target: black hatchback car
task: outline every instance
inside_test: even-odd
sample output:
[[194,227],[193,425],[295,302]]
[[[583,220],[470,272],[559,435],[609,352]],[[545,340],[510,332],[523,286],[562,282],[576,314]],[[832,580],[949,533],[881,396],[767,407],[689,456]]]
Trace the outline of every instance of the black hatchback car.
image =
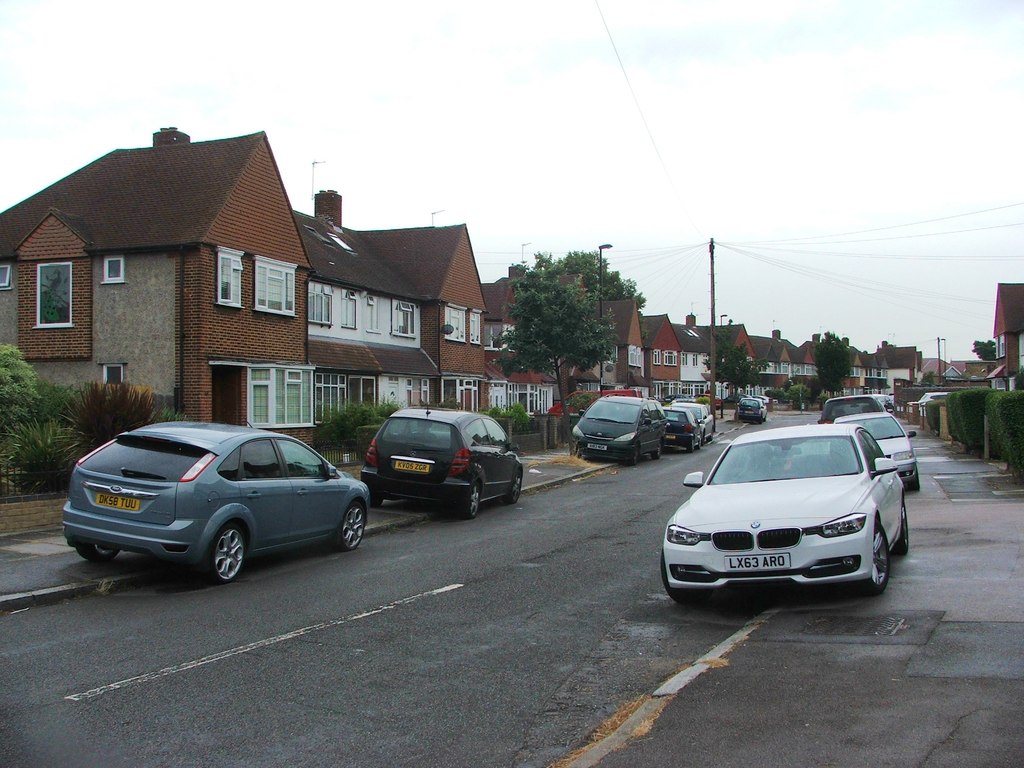
[[498,497],[506,504],[517,503],[522,489],[523,467],[507,434],[494,419],[479,413],[440,409],[407,408],[392,414],[379,429],[366,454],[360,478],[369,487],[371,506],[380,506],[384,500],[397,498],[438,501],[453,505],[462,517],[470,519],[477,515],[481,502]]

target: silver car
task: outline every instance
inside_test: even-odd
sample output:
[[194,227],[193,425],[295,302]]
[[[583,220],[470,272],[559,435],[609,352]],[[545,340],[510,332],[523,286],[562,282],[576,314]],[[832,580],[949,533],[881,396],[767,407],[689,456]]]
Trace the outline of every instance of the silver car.
[[856,423],[864,427],[876,440],[887,457],[892,458],[897,464],[899,474],[906,490],[920,490],[920,480],[916,456],[910,439],[916,436],[916,431],[907,431],[895,417],[888,413],[872,413],[846,416],[836,418],[835,423]]
[[154,424],[127,432],[78,460],[74,469],[63,513],[64,537],[87,561],[108,561],[122,550],[150,554],[157,558],[203,569],[214,583],[228,583],[237,577],[248,557],[277,551],[308,542],[330,540],[340,550],[355,550],[363,537],[370,494],[364,483],[338,470],[307,445],[287,435],[245,427],[212,423],[171,422]]

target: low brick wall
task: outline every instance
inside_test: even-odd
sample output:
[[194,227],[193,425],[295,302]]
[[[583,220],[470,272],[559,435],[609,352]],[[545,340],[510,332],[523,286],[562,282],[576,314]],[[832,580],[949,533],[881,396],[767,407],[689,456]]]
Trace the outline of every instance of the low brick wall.
[[62,517],[62,508],[66,498],[64,495],[45,495],[0,502],[0,534],[16,533],[32,530],[56,527],[60,526]]

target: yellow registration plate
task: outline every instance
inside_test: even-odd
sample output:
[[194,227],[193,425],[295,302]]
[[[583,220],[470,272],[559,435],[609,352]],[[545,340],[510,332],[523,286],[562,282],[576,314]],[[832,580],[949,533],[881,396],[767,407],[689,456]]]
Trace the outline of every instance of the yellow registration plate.
[[431,465],[427,463],[402,460],[393,460],[393,466],[395,470],[411,472],[425,474],[429,473],[431,469]]
[[131,497],[120,496],[104,493],[96,493],[96,502],[98,505],[120,510],[133,511],[139,511],[141,507],[141,503],[140,499]]

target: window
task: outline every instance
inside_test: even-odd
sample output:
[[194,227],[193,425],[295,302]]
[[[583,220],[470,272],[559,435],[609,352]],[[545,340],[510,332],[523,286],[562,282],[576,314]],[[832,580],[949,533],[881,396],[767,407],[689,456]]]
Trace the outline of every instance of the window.
[[319,457],[308,448],[295,441],[280,439],[275,441],[283,458],[288,477],[323,478],[324,474],[323,464]]
[[[655,348],[652,352],[652,365],[661,365],[661,350]],[[666,365],[668,360],[668,353],[666,353]]]
[[349,328],[356,328],[356,310],[357,294],[351,290],[343,290],[341,297],[341,306],[339,320],[339,326]]
[[368,295],[366,297],[366,320],[365,324],[367,332],[380,333],[380,326],[379,307],[376,297]]
[[429,380],[425,378],[418,379],[408,378],[404,380],[404,388],[405,404],[412,406],[424,404],[429,402]]
[[630,366],[637,367],[641,365],[641,349],[634,345],[629,345],[628,350],[628,365]]
[[694,367],[698,367],[700,366],[698,354],[691,354],[691,365]]
[[308,318],[310,322],[327,325],[331,325],[332,291],[331,286],[314,283],[309,283]]
[[103,277],[102,282],[106,284],[113,283],[124,283],[124,256],[110,256],[103,259]]
[[445,320],[446,324],[452,327],[452,331],[444,336],[448,340],[465,342],[466,338],[465,317],[465,308],[447,306],[445,312]]
[[674,366],[678,365],[678,353],[674,351],[664,350],[663,363],[666,366]]
[[376,379],[373,377],[350,376],[348,381],[349,397],[349,402],[359,402],[372,403],[376,402]]
[[72,274],[72,263],[54,263],[37,265],[37,325],[42,326],[71,326]]
[[294,294],[295,266],[272,261],[257,257],[256,262],[255,309],[259,310],[283,314],[294,314],[295,299]]
[[220,248],[218,252],[218,282],[219,286],[218,303],[223,305],[241,307],[241,281],[242,269],[241,252]]
[[395,305],[394,315],[393,334],[397,335],[410,336],[415,335],[414,314],[414,309],[411,302],[397,301]]
[[249,374],[250,423],[256,426],[303,426],[312,424],[312,371],[308,369],[270,368],[251,368]]
[[326,414],[341,408],[346,400],[346,376],[341,374],[317,373],[315,377],[315,398],[314,411],[317,422],[322,422]]
[[501,323],[486,323],[484,327],[484,335],[485,347],[488,349],[500,349],[500,338],[504,329]]
[[0,289],[10,289],[12,286],[12,268],[10,264],[0,264]]
[[479,345],[481,341],[481,313],[477,311],[472,311],[470,314],[470,342]]
[[103,364],[103,384],[119,384],[124,383],[124,364]]

